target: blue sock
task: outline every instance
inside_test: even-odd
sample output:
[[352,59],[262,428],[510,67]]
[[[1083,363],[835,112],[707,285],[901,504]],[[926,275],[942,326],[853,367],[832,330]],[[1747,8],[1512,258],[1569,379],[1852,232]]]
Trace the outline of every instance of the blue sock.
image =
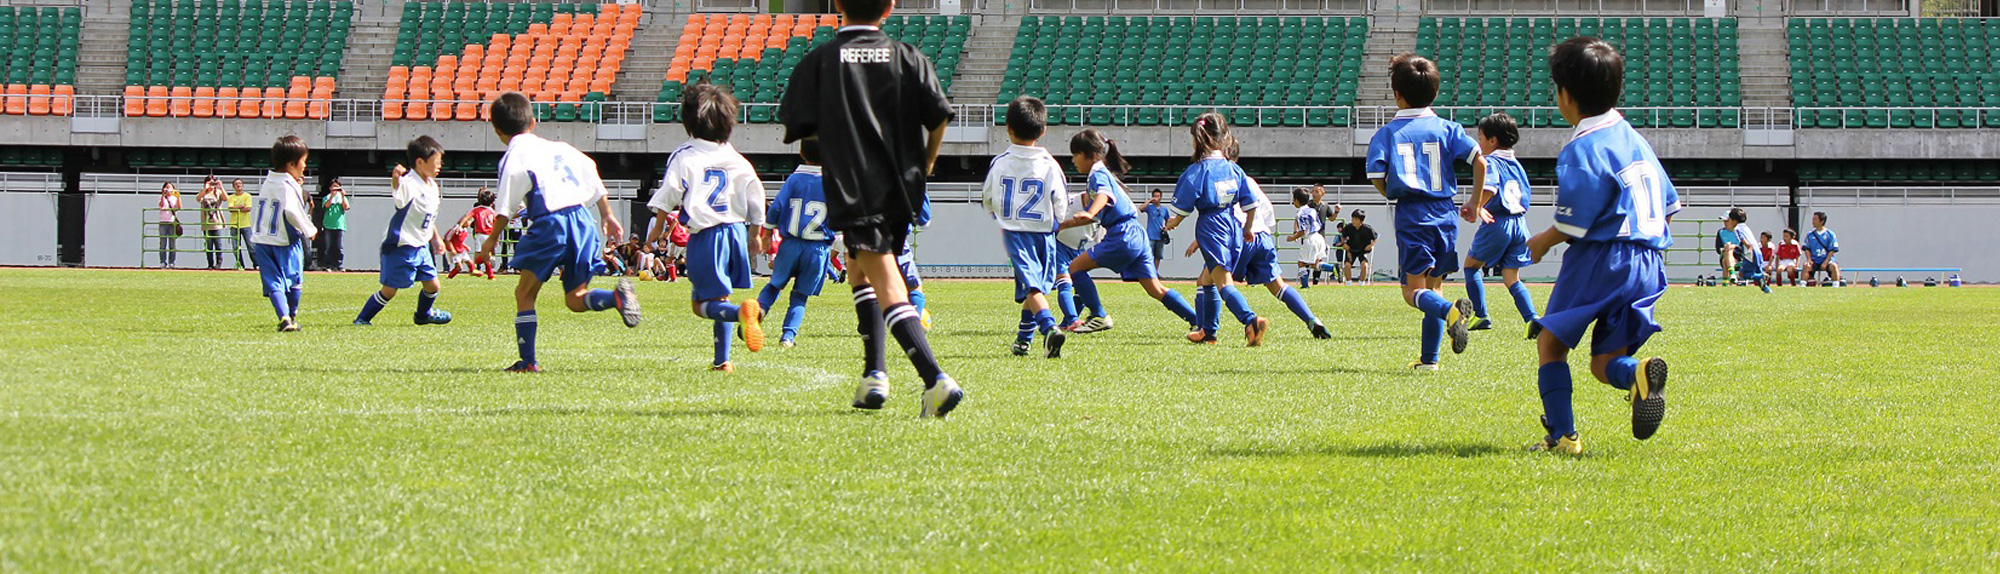
[[1421,361],[1427,364],[1438,364],[1439,356],[1445,325],[1444,319],[1433,317],[1424,317],[1422,325],[1422,336]]
[[1187,302],[1183,296],[1176,291],[1168,289],[1159,300],[1169,310],[1190,324],[1196,324],[1198,320],[1196,310]]
[[1239,322],[1247,325],[1255,320],[1258,316],[1250,308],[1247,300],[1236,287],[1232,285],[1220,287],[1220,296],[1235,317]]
[[434,292],[426,292],[420,291],[415,314],[421,317],[428,317],[431,312],[440,293]]
[[1622,390],[1629,390],[1633,387],[1637,369],[1640,361],[1630,356],[1621,356],[1613,359],[1606,367],[1607,384]]
[[538,321],[535,310],[519,311],[515,320],[515,327],[517,335],[517,343],[521,360],[531,363],[535,363],[535,343]]
[[808,296],[795,291],[790,294],[789,304],[784,321],[781,340],[794,340],[798,330],[802,323],[807,303]]
[[1295,288],[1288,286],[1279,297],[1296,316],[1309,325],[1317,325],[1318,321],[1307,305],[1300,292]]
[[277,316],[281,320],[287,318],[292,317],[291,308],[288,303],[288,297],[284,294],[273,292],[268,297],[272,305]]
[[924,292],[913,287],[908,293],[908,299],[913,308],[920,313],[924,312],[927,308],[926,299]]
[[1300,268],[1298,272],[1298,283],[1301,288],[1309,288],[1313,284],[1310,280],[1312,274],[1310,268]]
[[1417,298],[1417,306],[1428,318],[1445,319],[1454,304],[1436,291],[1427,289],[1419,292]]
[[1031,341],[1035,331],[1036,327],[1035,315],[1024,308],[1020,313],[1020,320],[1018,324],[1017,336],[1016,343],[1027,343]]
[[1547,424],[1557,437],[1567,436],[1576,434],[1572,401],[1572,383],[1569,365],[1561,360],[1541,365],[1538,372],[1538,386]]
[[1061,324],[1068,325],[1076,319],[1077,311],[1072,280],[1059,278],[1056,282],[1054,288],[1055,299],[1062,314]]
[[589,291],[585,296],[585,299],[587,308],[593,311],[601,311],[610,309],[616,305],[616,295],[612,290],[598,289]]
[[712,320],[734,322],[739,320],[739,306],[725,301],[709,301],[703,303],[701,316]]
[[1092,316],[1101,317],[1109,317],[1103,305],[1094,281],[1088,273],[1073,275],[1074,289],[1077,298],[1077,302],[1090,311]]
[[383,308],[387,304],[386,300],[382,298],[381,293],[378,291],[371,294],[365,302],[356,320],[360,322],[371,322]]
[[781,286],[775,283],[770,283],[758,294],[757,299],[760,304],[760,308],[767,310],[771,310],[782,290]]
[[1538,313],[1531,295],[1524,282],[1518,281],[1507,287],[1524,322],[1532,322],[1538,318]]
[[1468,298],[1471,302],[1475,312],[1476,317],[1483,319],[1488,317],[1487,311],[1483,275],[1478,268],[1466,268],[1464,272]]
[[302,287],[294,287],[288,291],[286,298],[289,311],[292,315],[288,315],[294,317],[301,311]]
[[1041,333],[1046,334],[1053,332],[1056,328],[1058,324],[1053,314],[1047,308],[1037,312],[1034,317],[1036,325]]
[[734,322],[718,320],[713,323],[713,338],[715,359],[712,365],[719,366],[729,362],[730,356],[731,339],[734,329]]
[[1219,330],[1219,311],[1222,305],[1221,298],[1219,291],[1215,286],[1202,286],[1197,288],[1197,327],[1205,333],[1212,336]]

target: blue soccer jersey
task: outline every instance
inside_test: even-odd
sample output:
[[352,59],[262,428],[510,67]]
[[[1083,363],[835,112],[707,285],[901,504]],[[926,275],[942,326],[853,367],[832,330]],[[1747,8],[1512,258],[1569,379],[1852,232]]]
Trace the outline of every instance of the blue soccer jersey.
[[1322,232],[1323,226],[1318,210],[1307,206],[1297,210],[1295,221],[1298,232],[1309,234],[1318,234]]
[[1531,192],[1526,172],[1512,150],[1501,149],[1487,156],[1488,169],[1484,187],[1494,193],[1483,207],[1495,218],[1524,215],[1529,207]]
[[787,241],[796,240],[826,242],[831,240],[833,234],[826,224],[827,212],[820,166],[802,165],[784,182],[775,199],[767,208],[766,222],[776,226],[781,236]]
[[1232,207],[1254,208],[1256,199],[1246,192],[1249,186],[1246,176],[1239,166],[1227,160],[1221,152],[1212,152],[1209,156],[1189,167],[1178,179],[1170,208],[1175,214],[1184,217],[1191,214],[1197,215],[1197,241],[1204,243],[1217,239],[1228,241],[1232,238],[1241,242],[1241,226]]
[[[1118,234],[1139,233],[1138,213],[1130,198],[1118,181],[1116,175],[1100,162],[1094,166],[1087,177],[1086,186],[1087,194],[1093,198],[1101,194],[1110,198],[1109,204],[1097,214],[1097,221],[1106,231],[1107,235]],[[1087,205],[1077,209],[1085,209]]]
[[1668,219],[1682,208],[1677,192],[1649,144],[1616,110],[1579,122],[1573,138],[1559,154],[1557,170],[1558,187],[1555,202],[1555,228],[1583,242],[1628,242],[1663,251],[1674,243],[1668,229]]
[[1366,158],[1366,178],[1384,180],[1386,196],[1390,199],[1451,199],[1457,194],[1457,180],[1453,167],[1453,163],[1470,163],[1479,153],[1478,143],[1458,124],[1443,119],[1427,108],[1400,110],[1392,120],[1377,131],[1370,143]]
[[1820,229],[1807,232],[1804,245],[1809,256],[1814,263],[1824,263],[1840,250],[1835,234],[1829,229]]

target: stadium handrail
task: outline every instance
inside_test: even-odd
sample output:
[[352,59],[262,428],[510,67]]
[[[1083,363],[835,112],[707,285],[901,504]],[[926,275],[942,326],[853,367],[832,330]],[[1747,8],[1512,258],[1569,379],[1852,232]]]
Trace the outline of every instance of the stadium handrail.
[[51,172],[0,172],[0,193],[40,193],[59,192],[63,190],[62,174]]
[[1366,15],[1375,13],[1375,0],[1267,0],[1260,2],[1242,0],[1029,0],[1028,14],[1061,16],[1074,15],[1134,15],[1138,16],[1171,15],[1257,16]]
[[[1642,16],[1646,17],[1703,16],[1705,12],[1705,2],[1701,0],[1600,0],[1533,2],[1515,2],[1495,3],[1476,0],[1424,0],[1423,13],[1428,16],[1570,16]],[[1737,14],[1743,3],[1731,3],[1729,14]]]
[[1805,208],[1850,206],[1859,207],[1933,205],[2000,205],[2000,187],[1864,187],[1842,186],[1811,186],[1800,188],[1800,206]]

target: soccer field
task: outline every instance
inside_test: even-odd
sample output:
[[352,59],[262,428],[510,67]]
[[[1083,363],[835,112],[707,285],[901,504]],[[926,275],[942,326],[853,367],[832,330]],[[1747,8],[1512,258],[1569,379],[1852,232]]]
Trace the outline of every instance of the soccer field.
[[1518,447],[1539,437],[1534,354],[1499,290],[1495,330],[1476,333],[1470,350],[1427,376],[1404,369],[1416,354],[1418,317],[1391,287],[1309,289],[1305,295],[1336,336],[1318,342],[1261,288],[1245,294],[1276,325],[1265,348],[1246,349],[1234,328],[1213,348],[1182,343],[1182,325],[1131,285],[1103,284],[1117,330],[1073,338],[1059,361],[1007,354],[1018,312],[1006,283],[937,281],[928,285],[940,358],[969,394],[947,421],[917,420],[917,384],[906,362],[890,357],[896,393],[884,412],[849,409],[860,354],[843,285],[815,299],[798,348],[737,353],[737,373],[708,373],[709,327],[687,311],[687,284],[640,283],[646,323],[629,331],[611,314],[568,314],[553,293],[542,299],[541,375],[499,373],[513,359],[511,278],[448,281],[439,306],[457,315],[448,327],[409,325],[414,296],[399,297],[370,328],[347,325],[375,282],[368,274],[309,275],[300,334],[280,334],[251,274],[0,269],[0,572],[150,571],[1113,570],[1411,570],[1440,571],[1991,570],[2000,553],[2000,456],[1992,407],[1997,289],[1747,289],[1673,287],[1660,310],[1667,329],[1646,349],[1673,362],[1667,423],[1651,441],[1633,441],[1623,394],[1590,381],[1583,358],[1575,356],[1581,459],[1523,453]]

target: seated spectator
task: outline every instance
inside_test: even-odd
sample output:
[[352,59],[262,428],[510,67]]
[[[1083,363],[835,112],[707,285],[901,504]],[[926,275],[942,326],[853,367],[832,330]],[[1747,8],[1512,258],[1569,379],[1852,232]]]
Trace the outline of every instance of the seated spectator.
[[[1351,212],[1349,223],[1341,228],[1342,243],[1347,254],[1342,275],[1350,281],[1366,285],[1372,273],[1370,257],[1378,236],[1375,230],[1365,223],[1366,213],[1362,210],[1358,209]],[[1355,272],[1358,266],[1359,274]]]
[[1777,281],[1776,272],[1775,243],[1773,236],[1768,232],[1760,232],[1760,254],[1762,263],[1761,272],[1768,278]]
[[1787,227],[1784,231],[1783,241],[1775,248],[1776,260],[1774,267],[1773,279],[1782,284],[1788,277],[1791,285],[1797,287],[1800,283],[1800,260],[1802,252],[1796,231]]
[[1750,282],[1768,293],[1771,289],[1765,280],[1764,265],[1761,247],[1758,243],[1758,234],[1747,225],[1747,214],[1740,208],[1731,208],[1727,214],[1722,218],[1726,227],[1733,230],[1737,242],[1725,244],[1728,249],[1725,268],[1733,268],[1737,274],[1737,280]]
[[1836,262],[1836,256],[1840,249],[1834,232],[1827,228],[1827,215],[1823,212],[1814,212],[1812,221],[1814,229],[1805,236],[1804,246],[1808,259],[1805,269],[1807,283],[1813,283],[1822,272],[1836,285],[1842,284],[1839,266]]

